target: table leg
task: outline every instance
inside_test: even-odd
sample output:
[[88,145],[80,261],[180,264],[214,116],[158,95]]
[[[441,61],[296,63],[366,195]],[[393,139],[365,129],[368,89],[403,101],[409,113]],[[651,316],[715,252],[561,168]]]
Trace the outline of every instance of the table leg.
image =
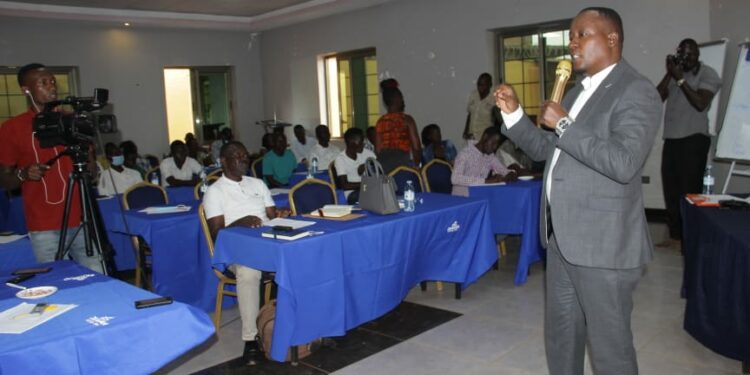
[[299,363],[299,359],[298,346],[293,346],[289,349],[291,349],[291,361],[290,361],[292,366],[297,366]]
[[750,362],[743,362],[742,365],[742,370],[743,374],[750,374]]
[[461,299],[461,284],[459,283],[455,283],[455,299]]

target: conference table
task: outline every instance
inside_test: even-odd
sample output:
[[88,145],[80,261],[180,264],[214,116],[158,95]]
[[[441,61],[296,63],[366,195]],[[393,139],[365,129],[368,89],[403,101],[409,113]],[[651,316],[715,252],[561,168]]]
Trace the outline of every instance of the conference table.
[[422,281],[435,280],[460,283],[463,289],[474,282],[496,262],[497,254],[490,222],[489,206],[486,200],[418,192],[416,211],[383,216],[363,211],[365,216],[349,221],[300,218],[316,222],[307,228],[315,234],[291,242],[261,237],[264,228],[228,228],[220,232],[216,242],[213,265],[220,270],[231,264],[240,264],[260,270],[274,272],[278,290],[276,317],[271,355],[276,360],[284,360],[290,346],[303,344],[319,337],[344,335],[347,330],[385,314],[401,302],[412,287]]
[[[29,303],[74,304],[78,306],[21,334],[0,334],[0,374],[39,374],[43,373],[66,374],[151,374],[214,335],[214,327],[208,315],[194,307],[177,302],[167,305],[135,310],[134,301],[158,297],[157,295],[94,272],[69,261],[60,261],[43,264],[52,267],[51,271],[23,282],[23,286],[55,286],[59,290],[50,296],[33,300],[23,300],[15,296],[19,290],[4,285],[0,285],[0,311],[4,311],[25,302]],[[11,278],[10,272],[0,272],[0,279]]]
[[681,204],[683,225],[683,247],[685,262],[683,283],[686,300],[684,323],[685,330],[706,347],[722,355],[744,362],[748,370],[750,361],[750,210],[745,211],[693,206],[684,200]]
[[469,186],[469,197],[483,198],[488,200],[489,204],[491,224],[493,233],[498,234],[521,234],[520,252],[515,277],[515,285],[521,285],[526,282],[530,266],[534,263],[543,259],[545,253],[540,241],[539,230],[540,200],[542,188],[542,181],[537,179],[529,181],[518,181],[509,183]]

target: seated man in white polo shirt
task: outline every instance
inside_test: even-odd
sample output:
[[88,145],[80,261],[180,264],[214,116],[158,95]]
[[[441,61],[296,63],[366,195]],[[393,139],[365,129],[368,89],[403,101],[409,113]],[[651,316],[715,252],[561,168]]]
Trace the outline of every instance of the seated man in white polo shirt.
[[166,158],[160,163],[160,168],[162,179],[162,186],[166,187],[185,186],[194,186],[201,181],[199,176],[204,169],[199,162],[188,156],[187,146],[181,141],[177,140],[170,144],[171,157]]
[[[203,200],[207,220],[211,236],[215,240],[220,230],[226,227],[242,226],[255,228],[261,226],[263,222],[276,217],[289,216],[289,210],[283,208],[277,210],[268,188],[262,180],[246,176],[249,165],[247,149],[240,142],[232,141],[222,146],[220,153],[223,174],[205,193]],[[236,275],[239,310],[242,323],[242,338],[245,342],[243,357],[248,365],[253,365],[264,359],[256,338],[258,332],[256,322],[259,309],[259,297],[261,272],[238,264],[232,264],[229,269]]]
[[110,142],[105,145],[105,154],[110,166],[106,169],[101,171],[98,182],[97,188],[99,195],[109,195],[122,194],[133,185],[137,184],[143,180],[139,172],[133,169],[124,166],[124,157],[121,148]]
[[361,177],[365,169],[365,163],[368,158],[376,158],[376,156],[372,151],[364,149],[364,135],[361,129],[357,128],[349,128],[344,135],[346,149],[339,154],[334,161],[339,185],[344,190],[348,204],[355,204],[359,199],[359,191],[361,183]]

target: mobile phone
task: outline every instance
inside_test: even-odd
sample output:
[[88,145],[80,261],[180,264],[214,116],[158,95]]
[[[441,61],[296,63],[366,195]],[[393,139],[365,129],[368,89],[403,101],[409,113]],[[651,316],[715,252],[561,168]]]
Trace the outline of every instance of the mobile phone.
[[169,304],[173,302],[173,297],[158,297],[160,298],[147,299],[135,301],[135,308],[140,309]]
[[14,278],[7,280],[6,283],[17,284],[32,278],[36,275],[34,274],[26,274],[24,275],[18,276]]
[[46,303],[39,303],[35,305],[35,307],[31,310],[30,314],[42,314],[46,309],[49,305]]
[[41,273],[45,273],[49,272],[53,268],[49,267],[45,267],[43,268],[23,268],[15,270],[12,274],[13,275],[23,275],[32,274],[32,275]]

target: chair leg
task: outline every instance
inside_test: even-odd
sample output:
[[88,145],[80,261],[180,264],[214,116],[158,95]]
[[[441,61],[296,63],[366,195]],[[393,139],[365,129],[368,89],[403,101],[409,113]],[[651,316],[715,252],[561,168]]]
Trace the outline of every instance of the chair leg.
[[507,256],[507,252],[506,243],[504,239],[499,243],[500,247],[500,252],[503,257]]
[[224,281],[220,281],[217,289],[216,306],[215,304],[214,322],[215,330],[217,334],[219,330],[221,321],[222,308],[223,298],[223,293],[225,284]]
[[439,281],[437,281],[436,284],[436,290],[440,292],[443,290],[443,283]]
[[420,285],[421,291],[426,291],[427,289],[427,283],[426,281],[422,281],[421,283],[420,281]]
[[455,283],[455,299],[461,299],[461,284],[459,283]]

